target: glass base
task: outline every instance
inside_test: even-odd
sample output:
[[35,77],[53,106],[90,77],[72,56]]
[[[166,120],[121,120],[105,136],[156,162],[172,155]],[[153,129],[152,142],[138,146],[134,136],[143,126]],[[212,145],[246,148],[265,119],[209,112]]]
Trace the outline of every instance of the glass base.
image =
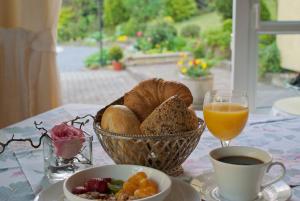
[[222,141],[221,139],[221,143],[222,147],[228,147],[230,143],[230,140],[228,140]]
[[74,173],[81,170],[91,167],[91,164],[62,164],[58,166],[50,165],[50,164],[47,166],[45,166],[45,174],[49,180],[50,183],[54,183],[58,181],[63,180],[68,177],[72,175]]
[[76,155],[69,159],[65,159],[59,156],[57,156],[55,148],[51,140],[45,139],[43,143],[44,161],[44,172],[47,177],[48,178],[50,183],[53,183],[58,181],[63,180],[71,175],[76,172],[90,167],[92,166],[92,136],[87,136],[84,141],[81,148]]

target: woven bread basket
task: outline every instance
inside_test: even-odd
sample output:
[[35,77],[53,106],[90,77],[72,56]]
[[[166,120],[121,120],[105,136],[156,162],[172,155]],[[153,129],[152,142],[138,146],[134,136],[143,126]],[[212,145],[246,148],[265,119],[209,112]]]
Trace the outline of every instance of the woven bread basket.
[[205,124],[203,120],[199,119],[199,127],[195,130],[173,134],[147,135],[137,135],[119,134],[110,132],[101,128],[100,123],[105,109],[111,105],[123,105],[123,97],[122,97],[98,111],[93,125],[96,134],[102,146],[106,152],[113,160],[117,164],[131,164],[147,166],[160,170],[172,176],[177,176],[183,173],[182,164],[196,147],[205,128]]

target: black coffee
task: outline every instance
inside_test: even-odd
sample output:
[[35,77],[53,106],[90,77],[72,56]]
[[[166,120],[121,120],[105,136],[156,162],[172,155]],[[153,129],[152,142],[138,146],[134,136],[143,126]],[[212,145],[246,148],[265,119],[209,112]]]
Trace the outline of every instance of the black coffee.
[[219,159],[218,160],[220,161],[226,163],[238,165],[254,165],[261,164],[264,162],[258,159],[246,156],[227,156]]

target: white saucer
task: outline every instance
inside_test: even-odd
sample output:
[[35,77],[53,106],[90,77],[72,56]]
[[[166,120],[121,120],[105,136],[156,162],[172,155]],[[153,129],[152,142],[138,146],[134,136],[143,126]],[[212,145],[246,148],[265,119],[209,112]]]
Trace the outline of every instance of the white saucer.
[[[193,186],[202,196],[204,200],[209,201],[225,201],[227,200],[221,198],[218,193],[218,189],[212,172],[209,172],[198,176],[190,181],[191,186]],[[292,195],[292,192],[290,186],[288,185],[283,181],[280,181],[266,188],[260,193],[259,197],[256,201],[286,201],[290,199]],[[271,179],[270,177],[266,176],[266,180]]]
[[[172,178],[172,184],[171,191],[169,195],[165,200],[166,201],[198,201],[200,200],[200,196],[198,192],[188,184],[178,179],[174,178]],[[34,201],[69,201],[64,197],[63,190],[63,181],[61,181],[51,185],[46,189],[42,191],[35,197]]]

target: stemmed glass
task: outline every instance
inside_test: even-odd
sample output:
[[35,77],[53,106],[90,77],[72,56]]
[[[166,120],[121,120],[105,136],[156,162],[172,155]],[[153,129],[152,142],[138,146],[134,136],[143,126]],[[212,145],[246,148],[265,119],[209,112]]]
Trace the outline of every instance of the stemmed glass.
[[241,133],[247,121],[249,112],[248,107],[248,98],[246,92],[238,91],[212,90],[214,91],[208,91],[205,96],[204,101],[203,107],[204,119],[206,123],[208,129],[213,135],[221,140],[222,147],[229,146],[230,141]]

